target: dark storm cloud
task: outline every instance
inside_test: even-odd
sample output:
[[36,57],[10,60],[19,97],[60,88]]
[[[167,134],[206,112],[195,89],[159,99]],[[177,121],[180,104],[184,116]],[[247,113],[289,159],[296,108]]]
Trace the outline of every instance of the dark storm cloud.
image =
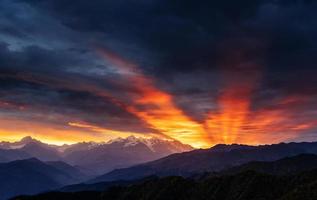
[[75,6],[71,1],[43,1],[33,0],[26,2],[49,12],[57,18],[65,25],[77,31],[92,32],[100,32],[105,34],[109,40],[121,40],[125,43],[136,43],[147,50],[159,55],[161,68],[166,67],[180,71],[200,67],[210,68],[217,64],[219,47],[229,39],[234,42],[244,38],[255,37],[259,40],[272,44],[271,49],[275,50],[281,55],[285,54],[287,50],[295,53],[305,46],[310,40],[303,36],[314,35],[308,33],[313,27],[316,16],[312,14],[316,4],[309,1],[292,1],[288,2],[268,0],[221,1],[170,1],[96,1],[92,4],[86,1],[78,1]]
[[[39,116],[36,119],[40,121],[44,121],[61,125],[66,125],[70,122],[82,121],[97,125],[95,126],[105,127],[116,130],[129,131],[145,132],[150,130],[136,118],[125,110],[124,107],[119,107],[112,102],[111,99],[108,99],[84,88],[79,87],[75,89],[75,86],[71,86],[57,87],[55,83],[48,82],[44,84],[39,83],[32,80],[18,79],[6,76],[3,73],[0,78],[1,101],[9,105],[18,105],[14,107],[9,106],[10,109],[25,120],[32,120],[35,116]],[[53,119],[44,118],[41,113],[53,116],[59,116],[59,118]],[[121,125],[125,123],[125,127]]]
[[[134,116],[126,111],[124,106],[115,105],[110,96],[102,95],[108,90],[114,90],[116,86],[112,86],[106,83],[108,82],[95,76],[91,69],[85,70],[85,65],[94,64],[94,62],[88,63],[80,57],[81,54],[85,55],[85,53],[76,50],[62,51],[47,50],[37,46],[31,46],[25,47],[17,51],[10,50],[7,43],[0,43],[0,86],[1,100],[2,104],[7,106],[13,115],[26,121],[35,119],[42,122],[59,124],[64,126],[73,121],[82,121],[111,129],[118,130],[142,132],[147,132],[151,131],[145,124]],[[48,114],[55,117],[45,118]],[[4,113],[9,111],[4,107]]]
[[[261,1],[245,1],[241,2],[233,1],[216,2],[204,1],[136,1],[132,0],[128,1],[96,1],[92,4],[86,1],[79,1],[74,5],[69,1],[35,1],[27,1],[29,4],[34,5],[46,10],[56,17],[60,19],[61,23],[75,30],[89,32],[102,32],[111,40],[123,40],[124,43],[136,43],[157,55],[158,54],[160,67],[172,67],[176,70],[186,70],[196,67],[209,67],[217,57],[217,49],[218,41],[240,29],[236,26],[243,20],[255,15],[259,6]],[[152,63],[155,65],[159,63]]]
[[1,64],[0,69],[5,69],[27,71],[29,70],[34,71],[47,71],[58,72],[68,67],[75,67],[83,65],[83,60],[75,57],[79,55],[73,53],[69,51],[58,51],[45,49],[37,46],[28,46],[19,51],[9,51],[8,44],[4,43],[0,43],[0,60]]
[[[177,79],[184,73],[190,73],[200,69],[210,73],[218,73],[216,69],[221,68],[224,59],[231,59],[233,51],[247,50],[247,59],[259,61],[267,73],[267,79],[271,79],[270,84],[275,84],[275,77],[281,80],[300,69],[306,69],[315,72],[314,68],[316,48],[316,22],[317,16],[315,10],[317,5],[314,1],[289,1],[263,0],[251,1],[247,0],[241,1],[176,1],[95,1],[91,3],[84,1],[78,1],[75,6],[71,1],[41,1],[33,0],[26,3],[48,12],[66,26],[73,30],[80,32],[100,33],[104,35],[107,40],[99,40],[100,45],[104,44],[127,57],[140,63],[148,73],[156,73],[159,78],[164,80]],[[129,46],[135,51],[127,53]],[[187,85],[188,80],[184,80],[182,85]],[[143,56],[145,51],[151,56]],[[282,83],[286,88],[288,83]],[[126,43],[123,46],[117,43]],[[291,82],[293,79],[285,78]],[[138,47],[131,47],[137,44]],[[197,85],[194,80],[193,85]],[[189,88],[179,88],[185,90]]]

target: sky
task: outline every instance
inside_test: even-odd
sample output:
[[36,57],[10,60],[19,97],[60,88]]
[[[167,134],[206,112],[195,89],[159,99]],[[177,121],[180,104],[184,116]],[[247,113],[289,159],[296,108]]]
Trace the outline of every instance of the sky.
[[206,148],[219,143],[268,144],[282,142],[317,140],[317,14],[317,2],[312,0],[225,0],[221,1],[195,0],[96,0],[92,1],[80,0],[0,0],[0,140],[15,141],[24,136],[29,135],[50,143],[59,144],[86,141],[105,141],[109,139],[131,135],[175,139],[198,148]]

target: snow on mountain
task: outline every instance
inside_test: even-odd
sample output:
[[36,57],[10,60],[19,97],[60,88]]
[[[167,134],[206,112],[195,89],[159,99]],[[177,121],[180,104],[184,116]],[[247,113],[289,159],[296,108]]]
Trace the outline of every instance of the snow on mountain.
[[173,153],[178,153],[194,149],[190,145],[186,145],[174,140],[168,140],[155,137],[148,138],[142,137],[137,137],[132,135],[126,138],[118,138],[110,140],[105,143],[95,143],[97,144],[85,143],[78,144],[66,150],[65,161],[73,165],[79,166],[82,169],[100,174],[118,168],[127,167],[132,165],[150,161],[169,155]]
[[163,139],[156,137],[138,137],[131,135],[130,137],[124,138],[119,137],[115,139],[112,139],[107,142],[83,142],[72,144],[65,144],[60,146],[47,144],[40,141],[29,136],[27,136],[16,142],[0,142],[0,149],[20,149],[27,145],[31,143],[56,149],[59,153],[70,153],[75,151],[90,150],[104,145],[108,145],[116,143],[122,145],[122,147],[127,147],[134,146],[138,144],[143,144],[147,146],[152,152],[157,152],[160,145],[165,145],[169,151],[174,152],[181,152],[193,150],[193,149],[190,145],[186,145],[176,140],[168,139]]
[[27,136],[16,142],[0,142],[0,149],[5,150],[9,150],[12,152],[22,152],[27,154],[28,156],[26,157],[34,157],[39,159],[43,161],[47,161],[60,160],[61,156],[55,147],[55,146],[44,143],[29,136]]
[[152,152],[156,152],[160,151],[160,148],[162,148],[163,144],[167,151],[169,151],[172,153],[176,153],[188,151],[193,150],[192,146],[183,144],[176,140],[168,139],[161,139],[157,137],[152,137],[148,138],[144,137],[136,137],[132,135],[124,139],[125,138],[119,138],[121,137],[109,141],[107,144],[118,143],[122,143],[124,148],[125,147],[134,146],[141,143],[147,146]]
[[[126,138],[118,138],[110,140],[107,142],[82,142],[74,144],[57,146],[44,143],[31,137],[26,137],[17,142],[0,142],[0,150],[20,151],[27,154],[23,157],[34,157],[44,161],[55,161],[60,160],[72,165],[77,166],[88,173],[95,173],[100,174],[118,168],[131,166],[132,165],[150,161],[161,158],[170,154],[193,150],[191,146],[183,144],[181,142],[174,140],[155,137],[137,137],[132,135]],[[5,151],[3,154],[7,154]]]
[[23,138],[19,141],[15,142],[4,142],[6,141],[0,142],[0,149],[18,149],[22,148],[26,145],[32,142],[35,143],[41,143],[40,141],[35,139],[30,136],[27,136]]

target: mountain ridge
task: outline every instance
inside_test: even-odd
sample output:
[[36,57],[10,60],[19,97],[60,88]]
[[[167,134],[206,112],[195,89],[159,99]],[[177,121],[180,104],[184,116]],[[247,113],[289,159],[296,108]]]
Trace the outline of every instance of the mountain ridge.
[[126,167],[145,162],[155,160],[174,153],[194,150],[190,145],[183,144],[176,140],[169,140],[156,137],[142,138],[144,137],[136,137],[132,135],[126,138],[119,138],[107,141],[108,142],[82,142],[69,145],[61,145],[61,146],[44,143],[29,136],[27,136],[16,142],[0,142],[0,162],[7,162],[19,159],[25,159],[35,157],[43,161],[62,161],[74,166],[76,166],[87,174],[94,175],[102,174],[117,168]]
[[[41,192],[58,188],[62,186],[71,184],[83,181],[85,176],[82,174],[76,174],[77,170],[69,166],[68,170],[57,167],[52,163],[40,161],[39,159],[35,158],[30,158],[22,160],[16,160],[11,162],[5,163],[0,163],[0,199],[4,200],[10,197],[21,194],[35,194]],[[69,173],[73,169],[75,173]]]
[[243,164],[252,161],[272,161],[280,159],[284,157],[306,153],[317,154],[317,142],[311,142],[309,143],[305,142],[303,143],[284,143],[269,145],[255,146],[241,145],[233,147],[229,145],[216,146],[209,149],[200,149],[182,153],[173,154],[163,158],[154,161],[141,164],[126,168],[117,169],[91,180],[91,182],[109,181],[118,180],[127,180],[140,178],[152,175],[164,176],[173,175],[188,176],[199,173],[210,171],[220,171],[224,169]]
[[215,200],[248,200],[263,199],[290,200],[317,199],[317,186],[316,182],[317,176],[317,169],[292,175],[280,176],[265,174],[253,171],[246,171],[231,175],[227,175],[206,177],[198,180],[176,176],[172,176],[148,180],[136,184],[125,186],[115,186],[102,191],[59,192],[54,191],[33,196],[17,196],[11,200],[34,200],[63,199],[68,200],[72,199],[89,200],[150,200],[154,199],[161,200],[204,200],[208,199]]

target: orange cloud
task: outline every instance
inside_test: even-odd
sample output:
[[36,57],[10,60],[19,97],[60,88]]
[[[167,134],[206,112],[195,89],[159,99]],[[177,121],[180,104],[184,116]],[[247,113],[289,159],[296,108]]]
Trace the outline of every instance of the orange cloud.
[[236,142],[236,139],[249,113],[250,100],[249,97],[249,92],[247,89],[236,87],[230,88],[226,88],[223,93],[219,98],[218,102],[219,110],[215,113],[210,113],[206,121],[206,129],[210,135],[210,139],[216,143],[222,142],[223,143],[232,143]]
[[[269,107],[254,111],[248,111],[247,115],[244,119],[243,123],[239,126],[239,130],[235,138],[235,142],[239,143],[254,144],[266,144],[275,143],[298,138],[304,132],[312,129],[317,127],[317,120],[307,119],[299,119],[296,110],[292,110],[293,107],[302,103],[306,102],[307,99],[305,97],[301,98],[297,97],[289,96],[279,100],[275,102],[274,107]],[[282,107],[286,105],[286,107]]]
[[[242,127],[247,123],[248,117],[250,113],[250,110],[252,95],[256,87],[261,75],[258,66],[248,63],[244,64],[244,63],[236,68],[235,64],[228,64],[231,67],[226,67],[220,71],[222,75],[223,86],[217,100],[218,110],[213,112],[210,112],[205,122],[205,127],[209,134],[210,141],[214,143],[233,143],[237,142],[239,135],[242,131]],[[248,76],[242,76],[248,71]],[[246,68],[249,70],[244,70]]]
[[196,147],[207,147],[209,144],[205,141],[206,133],[202,125],[194,121],[189,117],[185,115],[183,111],[176,106],[171,95],[157,88],[152,78],[143,74],[140,69],[136,64],[129,62],[109,51],[104,49],[98,49],[98,52],[109,62],[113,64],[117,68],[119,73],[124,77],[127,84],[135,90],[135,94],[129,94],[133,102],[127,106],[127,110],[135,115],[147,123],[154,129],[169,137],[174,138],[188,144],[190,144]]
[[[119,131],[113,130],[87,123],[88,122],[69,122],[68,124],[69,126],[79,128],[85,131],[91,131],[101,133],[109,138],[113,139],[115,137],[126,137],[132,135],[139,136],[143,135],[143,134],[135,132],[125,131]],[[153,136],[157,134],[153,133],[148,133],[148,135],[152,135]]]

